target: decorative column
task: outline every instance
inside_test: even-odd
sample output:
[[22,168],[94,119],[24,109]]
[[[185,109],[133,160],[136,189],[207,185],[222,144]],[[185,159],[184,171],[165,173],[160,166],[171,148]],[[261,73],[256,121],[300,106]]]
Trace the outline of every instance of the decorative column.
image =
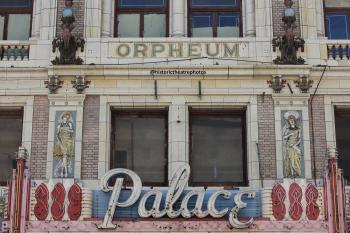
[[342,175],[342,171],[338,168],[337,157],[338,156],[337,151],[335,147],[330,147],[328,150],[329,157],[328,162],[325,178],[325,190],[327,199],[326,200],[326,205],[328,216],[328,232],[331,233],[345,232],[345,197],[346,197],[344,189],[344,180]]
[[316,0],[316,18],[317,32],[317,36],[320,37],[324,37],[325,35],[324,20],[323,1],[320,1]]
[[105,0],[103,1],[102,2],[102,26],[101,24],[102,32],[102,37],[113,37],[113,28],[114,22],[113,24],[114,8],[114,1],[112,0]]
[[56,0],[41,0],[40,9],[39,8],[40,14],[38,14],[40,22],[40,39],[43,40],[50,40],[54,38],[56,33],[56,25],[57,7]]
[[25,226],[26,222],[29,218],[28,212],[30,187],[30,180],[28,171],[26,165],[26,161],[28,157],[27,151],[24,147],[20,147],[18,152],[17,159],[17,166],[14,171],[12,179],[9,186],[10,190],[9,217],[10,215],[8,226],[4,225],[8,229],[10,233],[25,233]]
[[170,32],[170,36],[173,37],[185,37],[187,33],[186,34],[185,25],[185,20],[186,16],[185,14],[186,4],[186,0],[172,0],[171,3],[171,11],[172,18],[171,16],[172,24],[172,31]]
[[100,38],[101,34],[101,29],[102,23],[101,25],[102,9],[102,1],[100,0],[86,0],[85,3],[85,37],[90,38]]
[[255,19],[255,0],[249,0],[245,1],[245,36],[248,37],[254,37],[256,36]]
[[188,154],[189,155],[188,143],[189,139],[188,134],[184,132],[189,132],[188,125],[188,110],[185,101],[181,98],[178,99],[175,99],[169,107],[169,121],[168,125],[169,129],[168,151],[170,156],[169,155],[168,168],[169,172],[168,173],[168,179],[171,180],[177,170],[189,162]]
[[33,9],[33,25],[32,34],[31,36],[35,38],[39,38],[40,36],[40,27],[41,7],[41,0],[37,0],[32,4],[34,4]]
[[261,2],[261,0],[255,0],[255,15],[256,33],[256,37],[263,37],[272,38],[272,11],[271,0],[266,0]]

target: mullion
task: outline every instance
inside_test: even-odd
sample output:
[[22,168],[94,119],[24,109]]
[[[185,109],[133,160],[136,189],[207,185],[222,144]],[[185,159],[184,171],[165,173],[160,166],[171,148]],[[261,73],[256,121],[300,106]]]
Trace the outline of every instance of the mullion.
[[218,22],[217,17],[218,19],[218,13],[216,12],[215,11],[212,15],[212,23],[213,37],[217,37],[217,28]]
[[8,26],[9,18],[9,14],[6,14],[5,17],[4,25],[3,40],[7,40],[8,34]]
[[144,35],[144,17],[145,13],[143,12],[144,13],[140,13],[140,18],[139,33],[140,37],[142,37],[143,39]]

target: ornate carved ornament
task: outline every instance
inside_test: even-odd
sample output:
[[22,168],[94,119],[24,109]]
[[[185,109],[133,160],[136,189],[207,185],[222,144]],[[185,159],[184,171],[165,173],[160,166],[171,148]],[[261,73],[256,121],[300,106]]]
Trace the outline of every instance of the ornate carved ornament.
[[310,80],[308,76],[302,75],[301,75],[298,80],[294,80],[294,84],[295,83],[298,88],[299,86],[299,88],[302,93],[308,93],[310,88],[312,87],[313,81],[314,80]]
[[61,88],[64,82],[65,81],[60,81],[59,76],[55,75],[53,76],[49,76],[49,77],[48,81],[45,81],[44,83],[49,90],[50,94],[55,94],[58,89]]
[[73,88],[75,88],[76,89],[78,93],[82,93],[86,88],[89,88],[89,86],[91,82],[92,81],[89,81],[85,80],[85,76],[76,76],[75,80],[71,81],[72,85],[73,83]]
[[52,62],[52,64],[57,65],[61,64],[76,65],[80,65],[84,62],[80,57],[76,57],[76,53],[79,47],[82,53],[84,51],[85,41],[83,38],[77,38],[71,34],[74,27],[75,17],[72,8],[73,0],[65,0],[65,7],[63,11],[61,20],[62,22],[61,27],[63,31],[62,36],[55,38],[52,42],[52,51],[55,52],[57,48],[60,52],[60,56],[55,58]]
[[[319,198],[319,192],[316,186],[312,183],[308,183],[306,187],[304,185],[300,186],[297,182],[293,182],[289,184],[276,183],[273,188],[271,194],[273,215],[277,221],[284,221],[288,220],[297,221],[304,221],[302,220],[314,221],[318,220],[321,214],[321,210],[319,205],[317,202]],[[287,205],[288,207],[288,217],[287,214]],[[302,214],[305,213],[305,215]]]
[[280,93],[283,88],[284,86],[285,88],[286,80],[282,79],[282,76],[278,75],[279,76],[272,76],[272,79],[267,81],[267,82],[272,89],[273,89],[275,93]]
[[296,37],[294,33],[294,29],[296,28],[295,22],[296,18],[294,9],[292,8],[293,0],[285,0],[285,4],[286,8],[282,20],[284,22],[284,26],[285,34],[282,36],[275,37],[272,41],[273,51],[276,52],[277,47],[280,51],[282,56],[278,56],[274,61],[275,64],[285,64],[300,65],[305,63],[305,60],[302,58],[297,56],[298,49],[300,48],[303,53],[304,51],[305,40],[300,37]]
[[[69,187],[65,188],[63,184],[59,183],[55,184],[50,194],[47,184],[43,183],[37,187],[35,191],[35,195],[36,203],[34,207],[34,215],[39,221],[43,221],[48,220],[49,215],[51,212],[51,218],[56,221],[62,221],[66,212],[68,212],[68,216],[71,221],[75,221],[79,220],[81,216],[82,204],[82,188],[76,183]],[[49,206],[51,202],[51,207]]]

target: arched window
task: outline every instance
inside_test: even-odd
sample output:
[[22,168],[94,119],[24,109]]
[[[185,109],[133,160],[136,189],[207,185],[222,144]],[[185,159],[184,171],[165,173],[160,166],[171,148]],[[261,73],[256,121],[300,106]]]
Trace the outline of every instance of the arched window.
[[168,36],[168,23],[169,7],[168,0],[116,0],[115,33],[115,37],[164,37]]
[[32,15],[32,10],[33,0],[0,0],[0,40],[28,40],[30,36]]
[[223,0],[219,1],[215,0],[188,0],[189,21],[188,30],[189,28],[188,34],[192,37],[238,37],[242,36],[241,0]]

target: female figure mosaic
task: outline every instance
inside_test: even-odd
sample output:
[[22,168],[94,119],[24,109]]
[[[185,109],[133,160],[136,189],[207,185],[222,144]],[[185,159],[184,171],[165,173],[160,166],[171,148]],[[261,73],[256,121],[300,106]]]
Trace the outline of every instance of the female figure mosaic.
[[54,157],[58,158],[59,162],[56,166],[55,171],[55,177],[67,178],[71,170],[72,170],[70,161],[74,158],[74,133],[73,124],[70,112],[63,112],[60,118],[60,122],[57,127],[56,135],[57,139],[57,143],[54,149]]
[[287,123],[284,128],[283,134],[284,146],[284,178],[298,178],[302,176],[301,167],[301,158],[302,154],[301,147],[301,129],[298,127],[296,122],[299,117],[299,112],[289,111],[284,114],[284,118],[286,119]]

